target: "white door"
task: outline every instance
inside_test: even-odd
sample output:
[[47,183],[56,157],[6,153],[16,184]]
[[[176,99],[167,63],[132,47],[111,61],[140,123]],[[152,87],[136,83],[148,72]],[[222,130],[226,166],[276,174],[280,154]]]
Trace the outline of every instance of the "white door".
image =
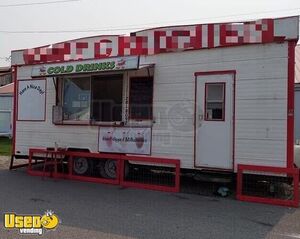
[[199,75],[196,79],[196,111],[195,118],[196,148],[196,154],[195,163],[196,167],[204,167],[222,169],[233,169],[233,122],[233,85],[234,81],[233,79],[234,75],[229,73],[230,74],[219,74]]

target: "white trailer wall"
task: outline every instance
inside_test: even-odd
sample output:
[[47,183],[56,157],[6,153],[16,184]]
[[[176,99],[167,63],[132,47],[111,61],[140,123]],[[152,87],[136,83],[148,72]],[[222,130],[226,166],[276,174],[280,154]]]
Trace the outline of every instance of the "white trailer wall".
[[[170,156],[182,159],[182,168],[194,168],[194,123],[195,81],[194,72],[230,70],[236,70],[235,147],[235,165],[239,163],[274,166],[286,166],[287,108],[287,80],[288,50],[287,43],[279,44],[261,44],[191,51],[176,53],[170,53],[141,57],[141,64],[155,63],[154,78],[154,103],[153,107],[154,115],[152,146],[152,155]],[[29,147],[53,147],[55,142],[62,146],[69,146],[83,148],[88,148],[93,151],[97,151],[98,145],[98,126],[56,126],[52,124],[52,107],[55,103],[55,92],[52,78],[48,78],[47,85],[47,93],[46,122],[17,122],[16,129],[16,153],[21,154],[28,154]],[[31,66],[18,67],[18,79],[31,79]],[[144,122],[136,122],[137,125]]]

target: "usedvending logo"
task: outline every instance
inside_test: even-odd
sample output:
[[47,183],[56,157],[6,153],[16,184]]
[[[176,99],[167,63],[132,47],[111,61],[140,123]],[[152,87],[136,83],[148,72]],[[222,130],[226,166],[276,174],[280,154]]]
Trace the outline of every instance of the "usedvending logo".
[[58,226],[60,222],[60,221],[57,215],[52,211],[47,210],[44,215],[35,215],[31,214],[27,215],[18,215],[14,213],[5,213],[4,216],[4,228],[9,230],[16,229],[18,230],[20,234],[33,234],[42,235],[45,231],[50,230],[55,230]]

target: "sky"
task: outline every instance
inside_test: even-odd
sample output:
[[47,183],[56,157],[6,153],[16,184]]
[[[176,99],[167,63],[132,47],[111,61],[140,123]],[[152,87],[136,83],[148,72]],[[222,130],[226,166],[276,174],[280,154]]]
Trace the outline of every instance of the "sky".
[[0,0],[0,66],[7,66],[11,64],[9,58],[11,50],[30,48],[51,44],[62,41],[89,36],[111,34],[128,34],[133,31],[159,26],[172,25],[221,22],[228,21],[241,21],[272,17],[270,18],[296,15],[300,15],[300,0],[211,0],[207,1],[199,0],[114,0],[37,0]]

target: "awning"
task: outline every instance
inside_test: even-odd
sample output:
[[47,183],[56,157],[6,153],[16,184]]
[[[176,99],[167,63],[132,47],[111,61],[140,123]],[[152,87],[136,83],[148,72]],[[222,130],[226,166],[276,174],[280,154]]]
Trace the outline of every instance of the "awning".
[[155,64],[140,64],[138,69],[152,68],[154,68]]

